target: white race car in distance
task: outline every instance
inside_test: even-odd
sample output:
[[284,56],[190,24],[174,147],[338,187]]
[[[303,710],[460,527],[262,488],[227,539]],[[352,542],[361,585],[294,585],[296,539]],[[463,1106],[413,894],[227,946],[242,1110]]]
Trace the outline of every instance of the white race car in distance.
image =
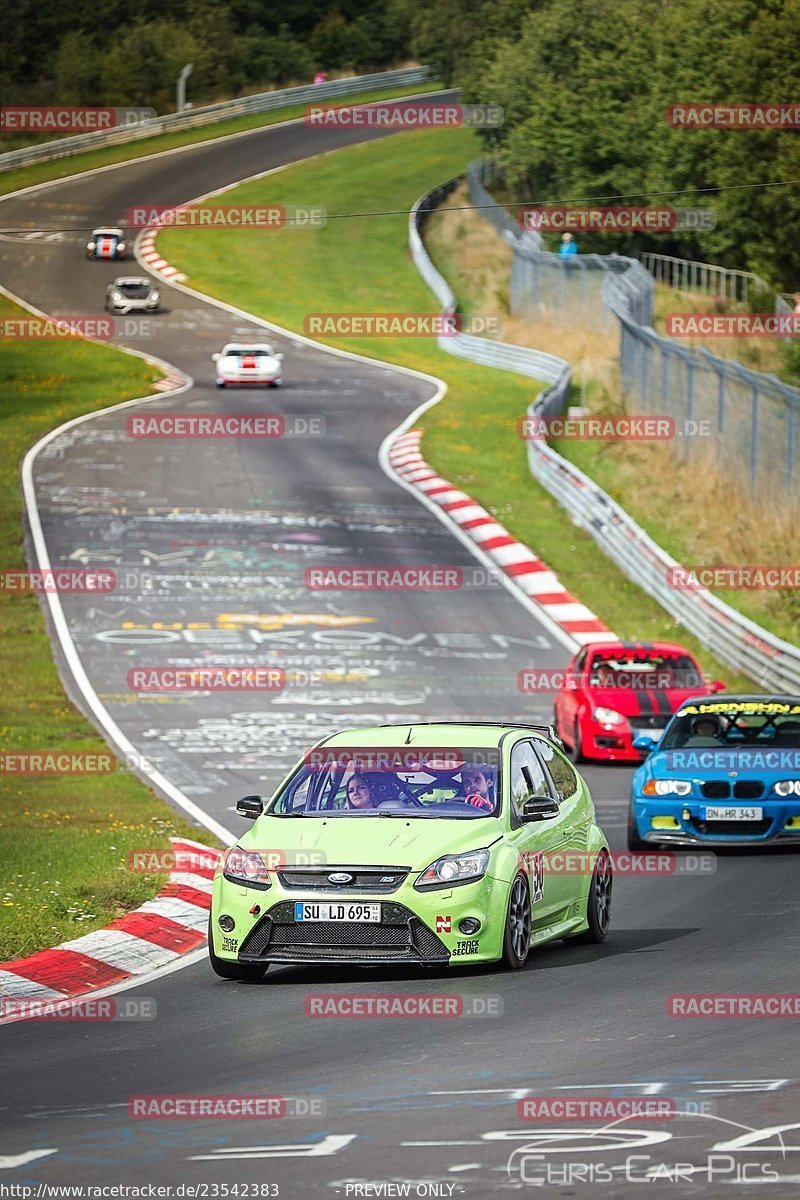
[[275,352],[269,343],[227,343],[221,351],[211,357],[216,364],[216,386],[221,388],[230,385],[279,387],[282,383],[282,368],[283,354]]
[[99,227],[93,231],[86,245],[86,253],[88,258],[97,260],[104,259],[121,259],[126,257],[127,248],[123,229],[115,227]]

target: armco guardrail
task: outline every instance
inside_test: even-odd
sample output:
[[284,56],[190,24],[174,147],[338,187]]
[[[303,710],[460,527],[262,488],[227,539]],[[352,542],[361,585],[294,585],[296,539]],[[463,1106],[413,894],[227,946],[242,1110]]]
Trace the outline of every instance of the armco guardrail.
[[93,149],[135,141],[162,133],[202,126],[244,115],[263,112],[298,104],[316,102],[349,95],[376,87],[401,87],[424,83],[432,77],[430,67],[423,66],[376,73],[314,85],[308,85],[257,94],[147,120],[140,124],[78,135],[23,148],[0,155],[0,172],[37,162],[59,159]]
[[[800,692],[800,649],[771,634],[705,590],[675,590],[668,585],[668,570],[680,565],[650,538],[632,518],[586,475],[541,440],[528,442],[528,458],[532,474],[563,506],[579,526],[591,535],[603,552],[615,562],[625,574],[660,604],[722,661],[756,681],[764,688],[779,692]],[[538,397],[528,410],[531,416],[543,414]]]
[[[541,439],[527,442],[530,471],[633,582],[653,597],[721,661],[771,690],[800,692],[800,650],[757,625],[706,590],[675,590],[668,585],[668,571],[681,565],[658,546],[632,518],[585,474],[561,457]],[[560,415],[565,411],[570,382],[570,365],[559,357],[527,349],[494,343],[483,338],[462,335],[438,339],[441,348],[473,361],[542,378],[550,383],[528,408],[529,417]],[[447,314],[455,311],[456,297],[425,251],[420,232],[426,217],[459,183],[454,179],[419,200],[410,214],[409,239],[413,261]],[[495,212],[477,190],[471,194],[483,213],[504,233],[507,225],[487,215]]]
[[[437,342],[439,348],[457,357],[506,370],[548,382],[556,388],[554,403],[560,403],[562,391],[565,400],[570,380],[570,368],[564,360],[543,352],[466,334],[439,335]],[[444,314],[451,315],[456,311],[456,299],[448,284],[437,270],[426,251],[421,236],[421,230],[428,214],[440,204],[456,187],[460,180],[454,179],[425,195],[412,208],[409,219],[409,245],[414,262],[425,281],[437,297]]]
[[[703,471],[713,444],[716,467],[735,477],[744,477],[751,492],[774,500],[777,489],[794,498],[800,491],[800,390],[769,373],[759,372],[678,338],[664,337],[652,328],[653,278],[638,261],[620,256],[579,255],[566,257],[543,251],[540,236],[517,230],[510,286],[511,312],[543,313],[564,322],[601,330],[620,328],[620,379],[622,395],[635,413],[671,417],[679,428],[707,429],[709,437],[683,437],[683,458]],[[473,201],[497,228],[502,217],[484,205],[494,203],[484,185],[490,169],[486,164],[468,174]],[[775,308],[784,311],[788,307],[782,298]]]

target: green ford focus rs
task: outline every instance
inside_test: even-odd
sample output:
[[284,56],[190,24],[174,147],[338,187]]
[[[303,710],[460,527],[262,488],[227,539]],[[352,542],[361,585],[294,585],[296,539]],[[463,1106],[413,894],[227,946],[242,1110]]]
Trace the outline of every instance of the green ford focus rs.
[[406,963],[435,967],[501,961],[510,969],[521,969],[532,947],[560,938],[602,942],[609,928],[612,875],[611,857],[586,784],[563,754],[557,736],[546,726],[434,723],[375,727],[338,733],[308,751],[266,803],[257,795],[241,799],[236,811],[253,821],[251,829],[224,854],[214,879],[208,948],[213,971],[227,979],[256,980],[273,964],[332,963],[379,965]]

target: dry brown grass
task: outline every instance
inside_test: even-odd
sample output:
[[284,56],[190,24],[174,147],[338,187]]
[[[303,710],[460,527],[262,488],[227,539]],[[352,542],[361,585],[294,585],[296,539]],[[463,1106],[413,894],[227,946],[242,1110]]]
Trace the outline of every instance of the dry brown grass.
[[[695,438],[688,462],[680,449],[666,443],[563,443],[558,447],[618,501],[678,560],[688,564],[790,564],[797,561],[800,504],[758,501],[726,473],[719,472],[713,459],[714,442],[707,452]],[[465,186],[458,189],[429,221],[425,241],[436,263],[452,287],[465,313],[490,312],[503,314],[502,340],[541,349],[564,357],[573,365],[574,379],[591,411],[622,411],[618,378],[619,335],[566,326],[543,310],[532,318],[508,314],[508,288],[512,250],[478,212],[454,210],[470,202]],[[800,597],[796,592],[719,593],[747,615],[786,637],[796,639],[800,625]],[[710,311],[714,300],[658,287],[657,292],[657,323],[670,311]],[[726,343],[735,342],[741,360],[742,339],[706,339],[713,351],[722,354]],[[778,353],[777,344],[757,338],[763,355]]]
[[[680,344],[688,346],[702,346],[720,358],[735,359],[752,370],[773,373],[780,377],[783,366],[782,343],[779,339],[767,337],[731,338],[699,336],[680,338]],[[750,311],[742,304],[722,304],[717,297],[685,292],[658,283],[655,292],[654,328],[661,334],[665,334],[665,318],[670,314]]]

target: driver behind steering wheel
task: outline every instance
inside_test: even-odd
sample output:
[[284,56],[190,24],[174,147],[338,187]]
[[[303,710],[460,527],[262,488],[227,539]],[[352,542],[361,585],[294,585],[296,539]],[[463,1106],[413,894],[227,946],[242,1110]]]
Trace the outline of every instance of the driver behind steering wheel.
[[489,812],[493,812],[495,805],[493,794],[493,782],[481,766],[467,764],[462,768],[461,775],[465,803]]

